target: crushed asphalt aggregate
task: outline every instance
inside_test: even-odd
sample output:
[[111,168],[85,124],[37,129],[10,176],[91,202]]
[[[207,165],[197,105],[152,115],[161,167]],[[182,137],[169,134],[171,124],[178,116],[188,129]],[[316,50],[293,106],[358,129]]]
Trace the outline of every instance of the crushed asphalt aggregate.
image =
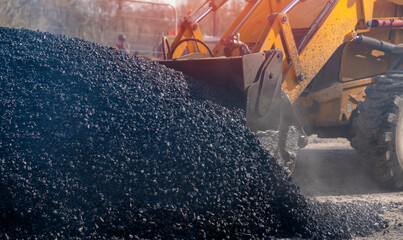
[[27,30],[0,28],[0,239],[31,238],[109,239],[113,238],[156,239],[267,239],[273,237],[295,237],[319,239],[338,239],[367,234],[384,229],[385,223],[378,214],[380,207],[363,202],[352,204],[319,203],[303,196],[268,151],[264,150],[254,136],[245,126],[244,112],[238,108],[217,104],[214,98],[223,97],[210,86],[206,86],[166,67],[87,41]]

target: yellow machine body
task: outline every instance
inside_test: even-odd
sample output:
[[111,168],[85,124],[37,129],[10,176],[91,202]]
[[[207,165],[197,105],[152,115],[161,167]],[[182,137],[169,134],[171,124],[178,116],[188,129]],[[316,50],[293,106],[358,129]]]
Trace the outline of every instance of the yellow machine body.
[[[401,27],[377,28],[369,26],[373,19],[401,19],[403,15],[403,0],[281,0],[251,0],[215,47],[210,51],[203,43],[203,37],[198,22],[200,18],[195,19],[190,16],[184,19],[177,37],[169,48],[167,59],[161,63],[203,80],[237,89],[246,96],[247,123],[253,130],[276,128],[280,123],[278,111],[292,108],[296,113],[299,120],[309,133],[319,133],[324,136],[346,136],[349,132],[340,130],[351,125],[350,119],[358,103],[365,99],[365,88],[374,82],[372,77],[384,73],[396,62],[396,58],[391,54],[365,47],[352,42],[354,34],[359,34],[396,44],[402,42],[403,34]],[[209,1],[208,9],[213,11],[226,2],[224,1]],[[186,50],[188,55],[183,55]]]

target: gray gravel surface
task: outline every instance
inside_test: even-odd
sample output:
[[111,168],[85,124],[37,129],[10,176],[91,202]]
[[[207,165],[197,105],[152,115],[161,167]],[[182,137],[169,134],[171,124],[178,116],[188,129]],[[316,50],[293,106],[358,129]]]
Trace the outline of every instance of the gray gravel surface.
[[281,168],[244,125],[244,113],[235,107],[218,105],[211,99],[222,95],[170,69],[90,42],[34,31],[0,28],[0,238],[68,238],[109,239],[114,237],[160,239],[250,239],[276,237],[296,237],[326,239],[337,239],[366,234],[382,229],[384,223],[377,213],[377,206],[366,204],[320,204],[303,197]]
[[386,239],[390,240],[394,239],[399,240],[403,239],[403,191],[387,189],[379,185],[360,163],[360,157],[357,153],[350,145],[349,140],[340,138],[334,139],[321,139],[316,136],[310,136],[308,146],[298,152],[296,169],[293,175],[293,182],[300,187],[301,191],[305,196],[309,196],[319,201],[324,202],[328,201],[348,203],[363,202],[363,201],[376,204],[381,204],[383,210],[381,215],[387,222],[388,227],[382,231],[373,234],[368,236],[353,238],[356,239]]

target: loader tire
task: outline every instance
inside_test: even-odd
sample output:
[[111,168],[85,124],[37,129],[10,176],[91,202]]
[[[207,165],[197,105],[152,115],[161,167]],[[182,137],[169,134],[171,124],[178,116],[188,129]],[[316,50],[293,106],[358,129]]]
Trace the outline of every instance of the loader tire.
[[357,111],[357,115],[353,121],[353,127],[355,134],[351,141],[351,145],[355,148],[360,156],[361,162],[380,184],[388,188],[403,188],[403,71],[393,71],[385,75],[381,75],[376,78],[375,86],[368,87],[366,90],[366,97],[365,101],[358,104]]

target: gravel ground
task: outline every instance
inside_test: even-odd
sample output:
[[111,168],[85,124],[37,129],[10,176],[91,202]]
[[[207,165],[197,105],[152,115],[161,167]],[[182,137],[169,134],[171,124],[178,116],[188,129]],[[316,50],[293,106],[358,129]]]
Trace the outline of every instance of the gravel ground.
[[329,201],[346,203],[365,202],[382,205],[382,215],[388,223],[388,227],[382,231],[363,237],[357,237],[354,239],[394,239],[398,240],[403,239],[403,190],[392,191],[379,186],[360,164],[359,157],[356,151],[350,147],[349,141],[343,138],[331,139],[321,139],[314,136],[310,136],[308,146],[298,152],[297,157],[297,165],[293,177],[293,182],[300,187],[301,191],[304,195],[316,200],[323,202]]
[[244,125],[244,113],[234,106],[224,107],[214,103],[218,93],[167,68],[90,42],[33,31],[0,28],[0,238],[67,238],[110,239],[115,237],[161,239],[247,239],[277,237],[291,237],[340,239],[369,234],[384,228],[384,222],[378,214],[379,206],[366,203],[348,204],[320,203],[303,197],[281,168]]

